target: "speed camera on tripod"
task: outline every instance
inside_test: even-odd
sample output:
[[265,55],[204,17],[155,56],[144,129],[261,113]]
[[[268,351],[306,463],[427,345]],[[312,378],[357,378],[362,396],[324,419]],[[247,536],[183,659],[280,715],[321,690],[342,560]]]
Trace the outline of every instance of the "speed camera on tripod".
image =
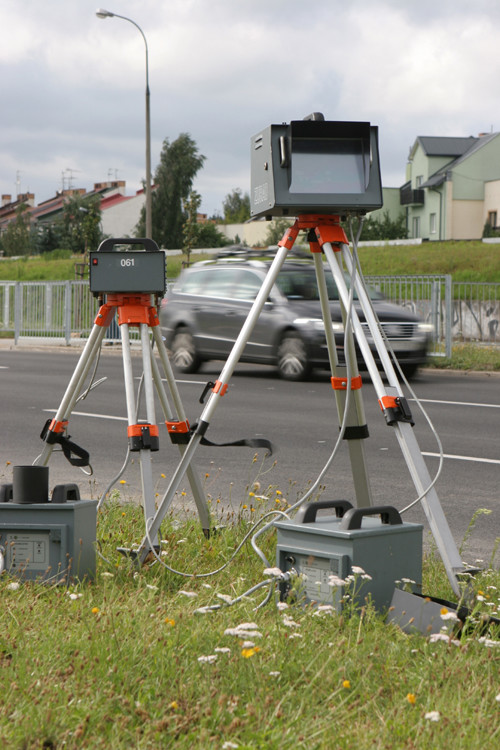
[[325,121],[322,113],[314,113],[303,120],[277,125],[271,125],[251,138],[251,215],[255,217],[292,216],[307,214],[362,214],[380,208],[383,204],[378,147],[378,128],[366,122],[343,122]]
[[[164,251],[160,251],[157,245],[153,240],[145,238],[112,238],[103,241],[96,252],[90,252],[90,264],[89,277],[90,291],[96,296],[105,293],[136,294],[153,294],[164,296],[166,289],[166,278],[165,255]],[[130,245],[143,245],[144,251],[116,250]]]

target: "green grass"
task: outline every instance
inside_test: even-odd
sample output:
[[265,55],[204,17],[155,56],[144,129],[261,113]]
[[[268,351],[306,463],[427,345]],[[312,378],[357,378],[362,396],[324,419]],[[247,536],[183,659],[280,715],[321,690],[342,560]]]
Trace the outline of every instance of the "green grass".
[[[408,635],[384,621],[370,606],[351,611],[348,603],[340,614],[298,604],[280,612],[274,601],[255,611],[267,589],[228,607],[218,595],[235,597],[263,579],[263,564],[247,544],[226,569],[211,578],[174,576],[158,564],[136,571],[115,549],[139,541],[143,534],[142,514],[135,504],[111,502],[99,516],[98,533],[101,551],[107,562],[99,557],[95,581],[61,586],[21,583],[5,574],[0,579],[0,666],[2,677],[0,736],[4,748],[202,748],[293,749],[370,748],[432,748],[452,746],[465,750],[495,747],[500,737],[499,632],[487,634],[495,643],[488,646],[473,629],[459,641],[432,642],[422,635]],[[213,570],[229,559],[251,525],[249,508],[222,518],[225,528],[207,541],[195,520],[167,518],[163,524],[165,562],[179,570],[200,574]],[[474,583],[478,609],[496,613],[500,608],[500,574],[487,569]],[[429,555],[424,564],[424,591],[432,595],[451,598],[441,563]],[[244,623],[253,623],[252,647],[241,638],[224,632]],[[269,560],[274,561],[275,535],[271,530],[258,540]],[[218,611],[199,613],[196,609],[222,603]],[[439,712],[438,722],[426,717],[428,712]]]
[[436,369],[468,370],[494,372],[500,372],[500,347],[477,344],[454,344],[452,347],[452,354],[451,358],[441,357],[429,357],[427,366]]
[[[364,275],[437,274],[452,274],[454,281],[466,281],[500,283],[500,246],[479,241],[447,241],[405,246],[365,247],[359,249],[359,255]],[[12,261],[8,259],[0,259],[0,280],[70,280],[75,278],[75,263],[82,262],[82,256],[74,256],[70,258],[52,258],[48,255]],[[167,272],[170,279],[177,276],[182,266],[183,256],[168,256]],[[192,262],[202,259],[203,256],[193,254],[191,258]],[[60,251],[54,251],[59,255]]]

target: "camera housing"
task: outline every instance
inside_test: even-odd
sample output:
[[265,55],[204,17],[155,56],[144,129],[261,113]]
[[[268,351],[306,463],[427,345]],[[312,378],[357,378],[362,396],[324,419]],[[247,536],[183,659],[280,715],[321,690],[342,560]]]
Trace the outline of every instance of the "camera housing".
[[326,121],[321,113],[315,113],[302,120],[270,126],[251,138],[251,185],[250,208],[252,217],[295,216],[306,214],[362,214],[380,208],[383,202],[378,147],[378,128],[366,122]]
[[[112,238],[103,241],[96,252],[90,252],[89,280],[90,290],[95,296],[105,293],[130,293],[135,294],[148,293],[163,296],[166,290],[166,278],[165,251],[160,251],[154,240],[143,238]],[[143,245],[144,251],[135,251],[127,250],[123,252],[117,251],[114,246]]]

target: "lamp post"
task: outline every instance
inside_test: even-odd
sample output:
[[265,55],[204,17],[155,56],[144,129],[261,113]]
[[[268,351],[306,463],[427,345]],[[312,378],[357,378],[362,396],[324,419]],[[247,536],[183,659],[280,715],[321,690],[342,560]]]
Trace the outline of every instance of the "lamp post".
[[146,187],[145,191],[146,207],[146,237],[152,239],[152,209],[151,186],[151,145],[150,122],[150,101],[149,78],[148,51],[147,41],[144,33],[141,28],[136,22],[129,18],[103,9],[99,9],[95,12],[97,17],[103,19],[114,17],[128,21],[138,29],[144,41],[145,46],[146,76],[146,89],[145,93],[146,103]]

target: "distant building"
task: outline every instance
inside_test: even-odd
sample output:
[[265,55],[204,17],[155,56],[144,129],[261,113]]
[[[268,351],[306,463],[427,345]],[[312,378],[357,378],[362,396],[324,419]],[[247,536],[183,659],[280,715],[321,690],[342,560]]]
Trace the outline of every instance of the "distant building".
[[480,239],[486,223],[494,229],[498,227],[500,214],[500,133],[482,134],[477,137],[432,137],[418,136],[410,151],[407,169],[407,181],[400,189],[400,201],[406,212],[409,238],[421,238],[425,240]]

